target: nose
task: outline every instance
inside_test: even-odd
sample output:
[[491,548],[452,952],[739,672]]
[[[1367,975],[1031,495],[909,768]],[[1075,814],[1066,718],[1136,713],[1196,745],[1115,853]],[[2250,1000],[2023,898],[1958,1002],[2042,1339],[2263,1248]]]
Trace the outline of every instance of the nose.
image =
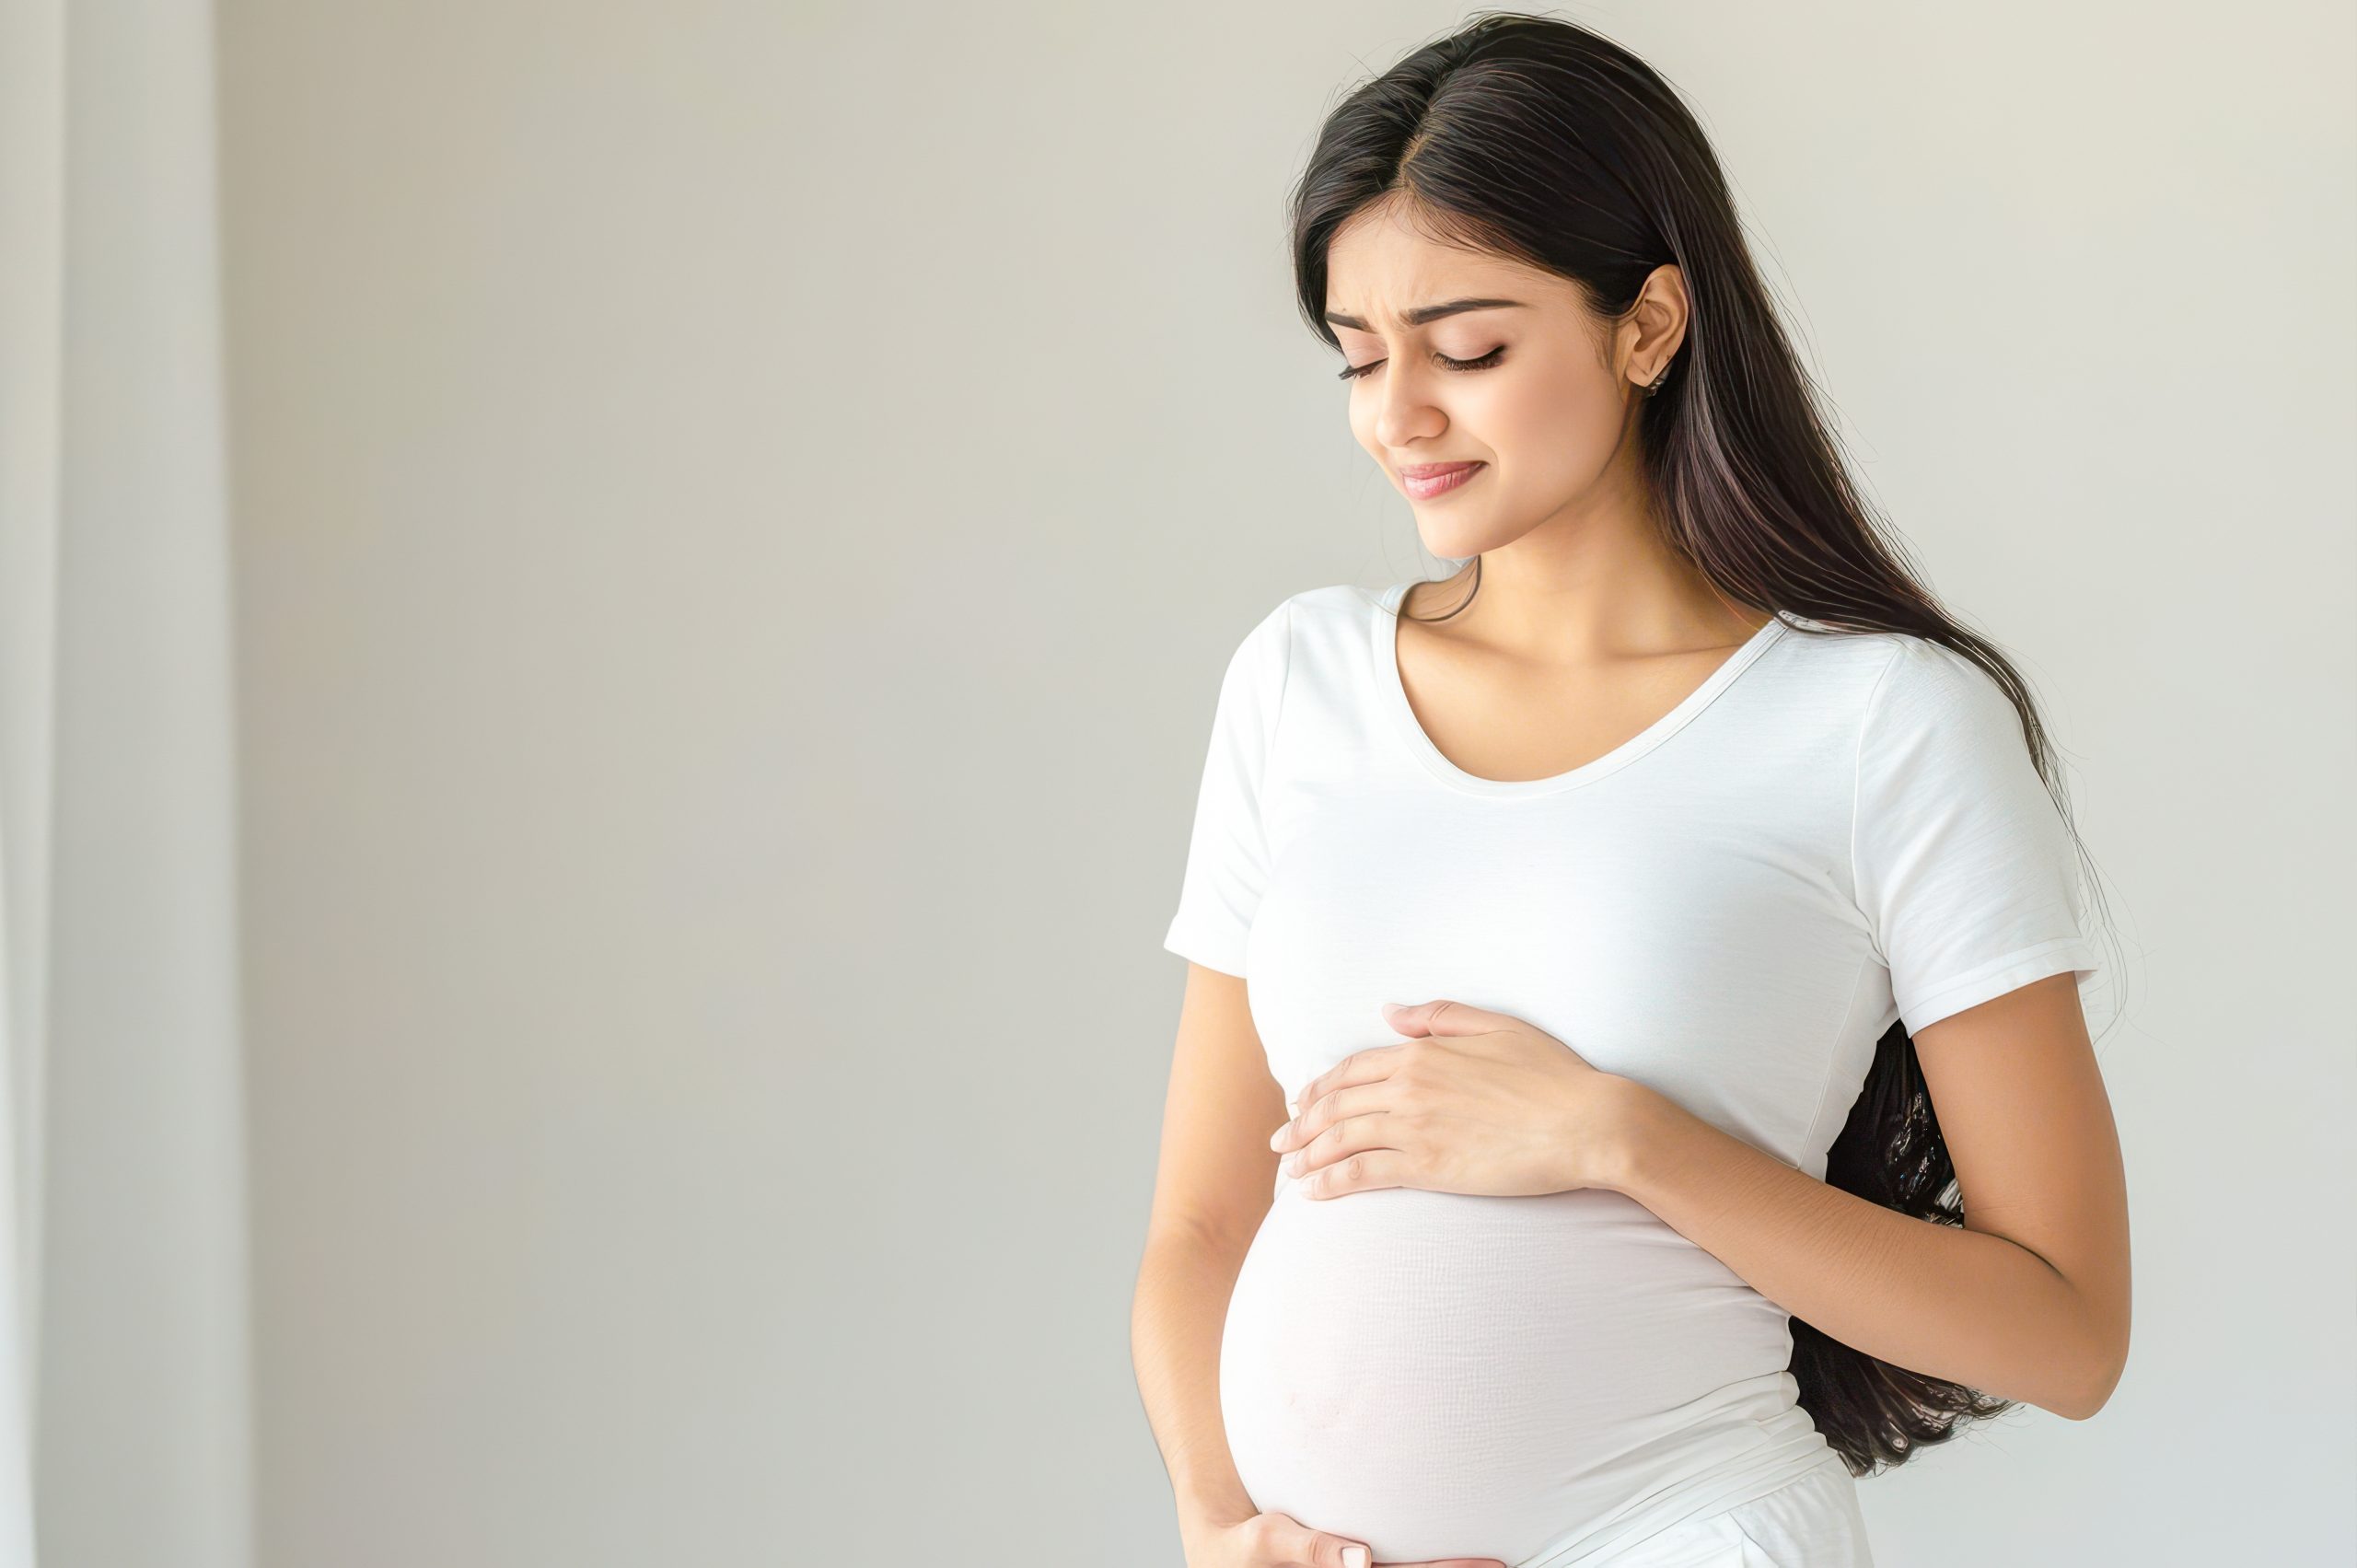
[[1445,413],[1433,400],[1428,377],[1415,370],[1394,373],[1400,361],[1396,355],[1384,368],[1374,424],[1375,437],[1385,447],[1396,449],[1445,432],[1448,422]]

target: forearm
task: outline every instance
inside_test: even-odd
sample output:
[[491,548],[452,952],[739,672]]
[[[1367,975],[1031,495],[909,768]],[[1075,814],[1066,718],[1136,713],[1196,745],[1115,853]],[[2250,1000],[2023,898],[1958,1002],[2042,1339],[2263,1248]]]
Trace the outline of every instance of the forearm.
[[1228,1301],[1248,1244],[1188,1231],[1155,1234],[1146,1242],[1133,1301],[1132,1330],[1132,1361],[1143,1404],[1170,1480],[1182,1527],[1211,1519],[1233,1521],[1256,1513],[1233,1464],[1219,1408],[1217,1376],[1221,1335]]
[[1761,1295],[1832,1338],[1892,1365],[2081,1419],[2101,1406],[2110,1385],[2101,1339],[2081,1292],[2037,1254],[2002,1237],[1904,1214],[1815,1179],[1709,1123],[1652,1089],[1632,1084],[1619,1176],[1611,1184],[1724,1263]]

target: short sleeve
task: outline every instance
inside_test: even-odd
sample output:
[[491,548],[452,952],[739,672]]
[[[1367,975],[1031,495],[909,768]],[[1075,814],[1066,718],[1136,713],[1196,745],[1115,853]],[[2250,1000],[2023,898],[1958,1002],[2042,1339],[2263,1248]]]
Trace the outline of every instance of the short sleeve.
[[1262,787],[1290,663],[1290,600],[1271,612],[1243,638],[1230,657],[1219,691],[1198,793],[1178,906],[1164,940],[1165,948],[1208,968],[1241,977],[1246,973],[1246,942],[1268,879],[1269,854],[1262,817]]
[[2035,767],[2015,708],[1991,676],[1965,656],[1931,640],[1898,633],[1898,649],[1870,694],[1860,731],[1853,831],[1853,868],[1857,900],[1888,973],[1898,1014],[1910,1032],[2053,973],[2074,971],[2083,993],[2100,965],[2082,922],[2080,886],[2070,830]]

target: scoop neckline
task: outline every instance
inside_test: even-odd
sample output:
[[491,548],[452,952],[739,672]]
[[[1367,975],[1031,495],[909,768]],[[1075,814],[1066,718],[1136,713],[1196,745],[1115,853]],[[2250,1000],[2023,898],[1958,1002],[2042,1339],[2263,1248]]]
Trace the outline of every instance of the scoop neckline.
[[1551,795],[1596,782],[1634,762],[1681,729],[1731,685],[1787,628],[1782,613],[1772,616],[1676,705],[1637,735],[1587,762],[1562,773],[1528,780],[1498,780],[1470,773],[1451,761],[1426,732],[1408,699],[1399,669],[1397,645],[1399,610],[1414,582],[1394,584],[1373,599],[1368,621],[1375,670],[1381,704],[1411,753],[1439,781],[1464,793],[1494,797]]

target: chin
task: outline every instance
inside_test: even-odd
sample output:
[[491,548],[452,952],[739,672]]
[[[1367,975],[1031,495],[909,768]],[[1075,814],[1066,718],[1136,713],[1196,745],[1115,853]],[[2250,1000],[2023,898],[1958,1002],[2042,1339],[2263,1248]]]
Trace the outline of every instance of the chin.
[[1428,553],[1446,560],[1466,560],[1498,549],[1511,541],[1515,534],[1492,529],[1469,529],[1460,526],[1429,527],[1420,518],[1417,525],[1420,542]]

